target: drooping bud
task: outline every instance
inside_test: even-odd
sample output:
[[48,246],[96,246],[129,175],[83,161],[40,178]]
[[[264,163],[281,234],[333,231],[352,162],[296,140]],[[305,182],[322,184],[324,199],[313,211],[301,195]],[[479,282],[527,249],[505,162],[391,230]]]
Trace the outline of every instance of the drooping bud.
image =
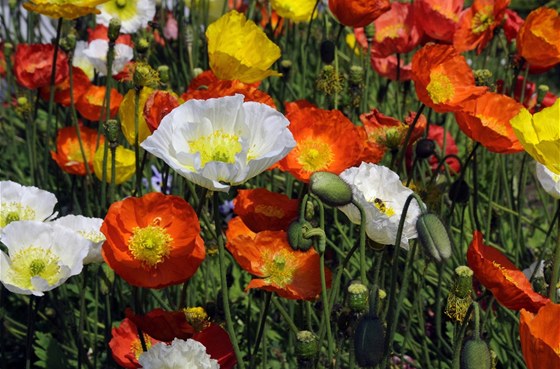
[[312,245],[312,238],[305,238],[304,234],[314,227],[307,221],[301,222],[298,219],[290,224],[287,232],[288,234],[288,241],[291,247],[295,250],[306,251],[310,249]]
[[479,338],[469,338],[463,345],[461,352],[460,369],[491,369],[492,365],[492,361],[490,351],[486,342]]
[[383,358],[383,354],[385,342],[385,329],[382,321],[376,315],[369,313],[364,315],[359,321],[354,334],[354,352],[357,364],[363,367],[373,367],[380,363]]
[[445,310],[445,314],[457,322],[462,323],[465,318],[468,309],[472,302],[472,283],[473,271],[467,266],[460,266],[455,269],[455,277],[452,288],[450,289]]
[[421,138],[423,139],[418,140],[416,144],[415,152],[417,157],[421,159],[426,159],[432,156],[435,152],[435,150],[436,146],[434,141],[430,139],[425,138]]
[[329,172],[316,172],[311,175],[309,185],[310,191],[320,199],[324,203],[334,207],[348,205],[352,200],[352,188],[337,175]]
[[470,189],[467,183],[463,179],[458,179],[450,185],[449,193],[449,197],[451,201],[458,203],[465,203],[468,201],[470,194]]
[[347,290],[348,294],[348,304],[349,308],[358,313],[362,313],[368,310],[369,306],[369,290],[365,285],[358,281],[353,281],[349,286]]
[[307,201],[305,205],[305,219],[309,221],[311,221],[313,218],[315,214],[315,207],[312,201]]
[[109,41],[114,43],[116,41],[120,34],[121,24],[121,20],[116,17],[111,18],[111,19],[109,23],[108,31],[108,35]]
[[321,60],[326,64],[332,64],[335,58],[335,55],[336,47],[333,41],[329,40],[326,40],[320,43],[320,50]]
[[422,247],[427,255],[436,262],[440,263],[448,259],[451,255],[452,251],[449,236],[445,227],[439,218],[435,214],[425,213],[420,215],[416,223],[416,229],[418,234],[418,238]]

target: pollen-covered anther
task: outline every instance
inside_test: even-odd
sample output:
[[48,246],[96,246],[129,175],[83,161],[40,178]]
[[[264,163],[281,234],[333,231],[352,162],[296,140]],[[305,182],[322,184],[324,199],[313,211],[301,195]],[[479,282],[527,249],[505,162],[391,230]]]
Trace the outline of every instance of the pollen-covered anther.
[[148,267],[155,267],[169,256],[173,239],[163,227],[152,225],[143,228],[134,227],[133,234],[129,240],[128,247],[133,257],[142,262],[142,264]]

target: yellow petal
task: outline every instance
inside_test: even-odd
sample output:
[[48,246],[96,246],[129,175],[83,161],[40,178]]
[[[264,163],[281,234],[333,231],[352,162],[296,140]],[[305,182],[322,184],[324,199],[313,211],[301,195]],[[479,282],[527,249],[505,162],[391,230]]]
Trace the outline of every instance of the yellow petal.
[[[135,144],[135,99],[135,89],[130,89],[125,96],[119,108],[119,118],[121,122],[121,128],[124,136],[131,146]],[[139,106],[138,135],[138,142],[140,143],[144,141],[151,133],[148,127],[143,114],[145,103],[154,90],[148,87],[144,87],[140,93]]]

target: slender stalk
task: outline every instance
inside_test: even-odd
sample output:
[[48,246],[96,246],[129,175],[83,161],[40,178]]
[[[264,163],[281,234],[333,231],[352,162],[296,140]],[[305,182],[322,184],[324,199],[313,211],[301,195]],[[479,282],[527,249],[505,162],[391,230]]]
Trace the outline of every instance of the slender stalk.
[[251,368],[255,368],[255,360],[263,335],[265,327],[271,300],[272,294],[271,292],[265,292],[265,298],[264,305],[262,310],[259,324],[257,336],[251,353],[250,366]]
[[[549,291],[549,297],[554,303],[558,303],[558,294],[557,292],[560,273],[560,215],[557,219],[558,231],[555,254],[553,260],[552,277],[550,282]],[[560,199],[557,204],[560,210]]]
[[27,323],[26,346],[26,369],[31,369],[31,364],[33,352],[34,326],[35,324],[36,312],[36,308],[37,302],[35,296],[30,296],[27,309]]

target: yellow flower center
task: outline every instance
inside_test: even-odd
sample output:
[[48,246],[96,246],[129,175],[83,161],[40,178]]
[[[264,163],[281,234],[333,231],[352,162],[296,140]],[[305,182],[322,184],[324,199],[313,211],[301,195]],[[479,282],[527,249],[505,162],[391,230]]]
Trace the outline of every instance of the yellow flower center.
[[321,170],[327,169],[333,161],[333,154],[330,147],[327,143],[313,139],[309,139],[304,141],[303,141],[298,145],[299,155],[297,160],[304,170],[310,172],[315,172]]
[[202,330],[210,325],[208,315],[205,310],[201,307],[192,307],[183,309],[183,311],[185,314],[187,322],[198,332]]
[[201,157],[201,166],[204,167],[209,161],[216,161],[228,163],[234,163],[236,154],[242,151],[242,146],[239,141],[239,137],[235,135],[226,133],[221,130],[218,130],[209,135],[200,137],[193,141],[189,141],[188,143],[191,149],[191,153],[199,152]]
[[432,101],[437,104],[444,103],[450,100],[454,96],[455,92],[454,86],[450,80],[444,72],[440,70],[435,70],[430,73],[430,81],[426,88],[429,95]]
[[473,17],[471,24],[471,29],[474,34],[479,34],[485,31],[494,23],[494,19],[491,6],[486,6],[482,12],[477,12]]
[[80,230],[76,232],[88,240],[93,242],[96,243],[103,241],[106,239],[104,235],[100,232],[88,231]]
[[159,226],[159,218],[155,218],[151,225],[143,228],[137,227],[134,228],[132,237],[128,240],[128,247],[133,257],[149,267],[155,267],[165,259],[170,253],[173,239],[164,228]]
[[263,214],[267,216],[281,219],[285,215],[283,210],[277,207],[269,205],[264,205],[260,204],[262,205],[257,205],[255,208],[255,212],[259,214]]
[[378,198],[374,198],[373,201],[369,201],[367,202],[373,203],[374,206],[384,214],[389,217],[393,216],[395,213],[394,209],[392,207],[388,207],[384,201]]
[[387,38],[394,39],[399,37],[399,31],[406,31],[405,25],[403,23],[400,23],[392,25],[383,28],[376,31],[375,37],[376,41],[380,42]]
[[137,0],[113,0],[108,2],[103,5],[105,11],[113,16],[119,18],[122,22],[133,18],[137,15]]
[[11,202],[9,203],[0,203],[0,228],[2,228],[14,221],[25,220],[31,220],[35,219],[35,211],[31,208],[27,206],[24,207],[21,203]]
[[50,250],[34,246],[30,246],[20,250],[11,256],[11,268],[8,272],[9,279],[14,285],[24,289],[33,289],[32,278],[39,277],[45,280],[50,285],[56,284],[60,279],[59,257]]
[[[131,341],[130,348],[130,352],[137,360],[143,352],[144,352],[142,346],[141,342],[139,338],[135,338],[135,339]],[[152,345],[150,338],[147,334],[143,334],[145,343],[147,349],[150,349]]]
[[264,253],[263,257],[265,260],[262,270],[263,274],[267,276],[265,280],[279,287],[283,288],[287,285],[292,282],[295,271],[296,256],[291,253],[287,250],[281,250],[277,252],[271,250]]

